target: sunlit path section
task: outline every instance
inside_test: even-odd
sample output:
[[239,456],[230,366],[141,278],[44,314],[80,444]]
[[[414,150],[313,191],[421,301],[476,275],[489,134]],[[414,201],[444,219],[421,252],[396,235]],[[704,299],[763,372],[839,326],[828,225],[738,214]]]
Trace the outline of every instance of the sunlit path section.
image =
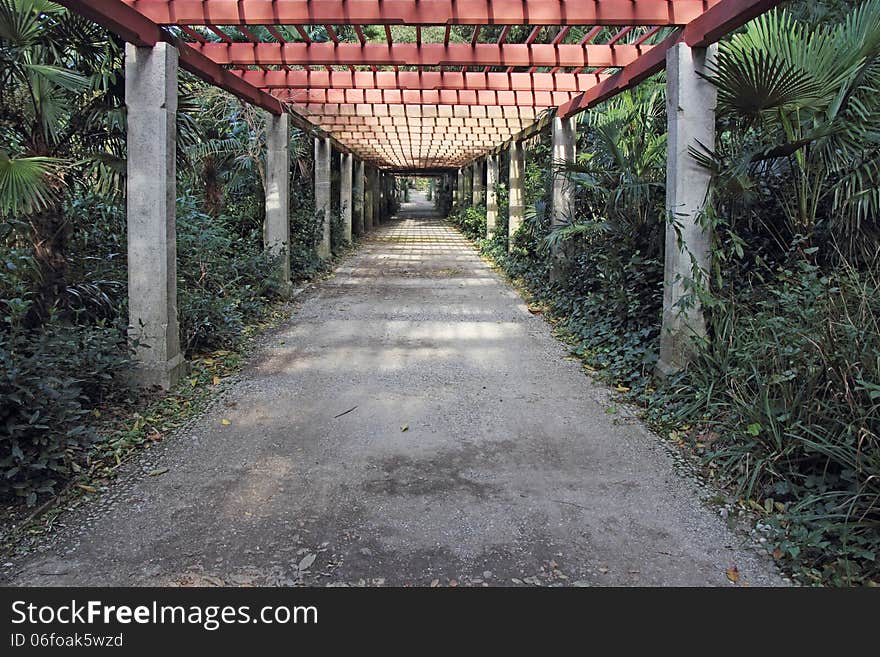
[[[747,550],[716,514],[703,506],[701,489],[690,477],[679,475],[658,440],[589,381],[540,317],[531,315],[516,292],[491,271],[471,246],[416,193],[399,215],[374,230],[334,276],[309,292],[291,321],[272,336],[229,394],[195,425],[151,451],[147,461],[128,464],[101,504],[70,513],[54,542],[15,569],[16,584],[82,584],[431,585],[517,585],[726,585],[725,569],[736,565],[743,581],[758,585],[778,582],[770,565]],[[148,476],[151,468],[168,468],[163,476]]]

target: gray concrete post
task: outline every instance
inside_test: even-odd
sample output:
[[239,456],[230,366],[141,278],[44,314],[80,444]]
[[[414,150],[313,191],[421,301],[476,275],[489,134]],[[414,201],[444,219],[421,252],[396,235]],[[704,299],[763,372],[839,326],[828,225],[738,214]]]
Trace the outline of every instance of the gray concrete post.
[[352,241],[353,190],[353,182],[354,156],[350,153],[341,153],[340,205],[343,225],[343,239],[348,242]]
[[364,199],[365,192],[364,187],[365,166],[363,161],[358,158],[354,173],[353,194],[352,204],[353,210],[353,233],[359,236],[365,232]]
[[473,202],[474,172],[473,166],[471,164],[465,168],[464,174],[465,186],[463,197],[463,205],[468,207],[472,206]]
[[498,216],[497,193],[497,185],[499,177],[499,154],[490,154],[487,158],[486,217],[486,224],[487,226],[486,237],[490,239],[494,236]]
[[127,109],[127,230],[130,337],[136,344],[135,357],[138,363],[134,376],[138,383],[149,386],[158,385],[166,389],[174,385],[185,372],[187,367],[180,349],[177,300],[176,233],[176,129],[178,50],[162,41],[151,48],[125,44],[125,97]]
[[458,168],[456,182],[453,192],[453,200],[454,204],[461,206],[463,202],[464,193],[465,189],[464,172],[463,168]]
[[290,284],[289,187],[290,176],[289,165],[289,118],[287,114],[277,116],[270,114],[267,116],[266,159],[266,175],[264,237],[264,246],[271,254],[281,257],[280,266],[282,279],[286,286]]
[[376,175],[373,179],[373,197],[376,201],[376,209],[373,213],[373,221],[377,226],[385,220],[385,191],[382,187],[382,179],[386,176],[380,169],[376,169]]
[[484,163],[482,159],[478,159],[473,163],[472,170],[472,178],[473,182],[472,191],[472,203],[475,207],[484,204],[484,198],[483,167]]
[[[701,76],[717,51],[717,46],[713,45],[708,48],[691,48],[682,42],[667,50],[667,116],[668,126],[666,198],[667,222],[665,245],[664,290],[660,353],[657,369],[659,374],[667,375],[683,368],[692,356],[692,339],[704,336],[706,331],[702,310],[697,301],[687,292],[696,278],[704,280],[710,264],[710,236],[701,224],[701,217],[707,198],[711,176],[709,171],[698,164],[688,150],[699,143],[712,148],[715,142],[715,111],[717,96],[715,87]],[[671,224],[672,220],[677,224],[678,230]]]
[[329,137],[316,138],[314,146],[315,150],[314,162],[315,170],[315,207],[316,213],[322,222],[322,238],[318,248],[318,255],[325,260],[331,257],[331,161],[332,148]]
[[[576,155],[576,122],[574,117],[564,120],[556,116],[552,122],[552,155],[554,170],[557,165],[564,163],[574,163]],[[571,211],[572,195],[569,181],[565,176],[555,172],[553,177],[552,200],[552,221],[554,225],[562,223],[570,217]]]
[[[551,202],[551,222],[553,226],[561,225],[570,218],[573,209],[571,184],[566,174],[556,170],[560,166],[574,162],[576,155],[576,122],[573,117],[565,120],[555,116],[551,124],[553,178]],[[571,249],[563,245],[554,247],[552,254],[551,278],[555,281],[561,281],[566,277],[571,254]]]
[[509,194],[508,251],[512,247],[514,235],[524,219],[524,170],[525,166],[524,157],[524,150],[520,142],[512,141],[510,145],[509,156]]
[[364,199],[364,221],[365,231],[371,231],[375,224],[374,218],[375,210],[375,203],[373,183],[373,179],[375,175],[375,170],[371,167],[365,167],[365,171],[364,184],[365,188]]

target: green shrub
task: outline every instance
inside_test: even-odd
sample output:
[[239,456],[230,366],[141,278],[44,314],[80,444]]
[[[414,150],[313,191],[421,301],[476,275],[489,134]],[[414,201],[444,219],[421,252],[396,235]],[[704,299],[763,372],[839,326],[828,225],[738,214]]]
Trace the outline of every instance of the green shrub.
[[809,574],[833,583],[850,583],[879,575],[877,556],[880,545],[880,325],[880,270],[862,271],[843,265],[832,275],[807,262],[797,261],[790,267],[769,274],[773,283],[739,289],[733,299],[710,314],[713,339],[703,344],[698,357],[676,383],[667,387],[652,405],[651,416],[671,426],[691,425],[695,442],[708,443],[704,461],[726,483],[731,483],[745,499],[752,500],[779,526],[784,555],[805,566]]
[[89,409],[124,390],[125,372],[130,365],[124,332],[117,327],[99,326],[74,326],[53,319],[37,331],[27,330],[11,321],[8,315],[5,330],[0,333],[0,476],[0,497],[18,497],[33,506],[39,495],[51,493],[80,467],[96,437],[88,422]]
[[229,222],[214,220],[198,210],[194,197],[182,197],[178,209],[178,308],[181,331],[181,344],[187,354],[236,345],[245,326],[259,317],[268,304],[279,297],[281,290],[277,261],[267,256],[260,247],[261,239],[256,234],[242,239],[227,228]]
[[486,233],[486,210],[484,205],[463,208],[456,206],[452,209],[448,217],[449,221],[463,232],[469,239],[480,239],[484,237]]

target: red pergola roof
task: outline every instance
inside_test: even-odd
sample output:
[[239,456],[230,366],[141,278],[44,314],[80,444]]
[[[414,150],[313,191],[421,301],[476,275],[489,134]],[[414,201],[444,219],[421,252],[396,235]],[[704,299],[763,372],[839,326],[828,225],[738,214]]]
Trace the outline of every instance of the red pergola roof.
[[[396,170],[437,170],[461,166],[534,126],[552,108],[561,116],[570,116],[608,98],[663,68],[667,48],[682,40],[693,46],[706,46],[778,2],[770,0],[58,0],[63,4],[94,20],[136,45],[150,46],[164,39],[179,48],[181,65],[203,79],[275,114],[287,108],[298,117],[300,127],[329,133],[339,145],[378,167]],[[518,42],[511,41],[512,26],[529,25]],[[466,26],[471,31],[454,39],[451,26]],[[590,26],[579,38],[572,36],[572,26]],[[406,25],[407,42],[396,33]],[[321,25],[320,35],[309,31]]]

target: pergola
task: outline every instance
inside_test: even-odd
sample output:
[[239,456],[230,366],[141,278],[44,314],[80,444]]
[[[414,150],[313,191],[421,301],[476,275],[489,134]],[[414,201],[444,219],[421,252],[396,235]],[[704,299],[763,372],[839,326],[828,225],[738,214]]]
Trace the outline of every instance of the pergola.
[[[341,155],[341,205],[348,237],[368,231],[384,217],[393,188],[392,174],[441,175],[444,190],[452,190],[459,204],[486,202],[488,231],[493,232],[498,214],[495,193],[501,149],[509,150],[510,234],[523,219],[522,140],[547,127],[552,131],[554,160],[575,159],[575,116],[667,67],[669,112],[668,207],[682,225],[667,238],[663,365],[671,369],[684,358],[685,333],[702,330],[699,310],[678,308],[692,256],[705,265],[707,248],[697,218],[705,200],[708,177],[688,156],[688,147],[714,141],[714,92],[701,76],[715,41],[775,4],[779,0],[57,0],[62,4],[97,22],[126,41],[126,99],[129,125],[128,196],[131,321],[152,347],[139,353],[147,382],[170,385],[183,365],[177,340],[174,228],[174,115],[178,66],[268,112],[266,245],[285,255],[288,239],[288,138],[290,122],[315,136],[315,203],[325,217],[322,256],[330,253],[330,163],[334,150]],[[554,182],[552,217],[558,222],[567,212],[568,194],[561,180]]]

